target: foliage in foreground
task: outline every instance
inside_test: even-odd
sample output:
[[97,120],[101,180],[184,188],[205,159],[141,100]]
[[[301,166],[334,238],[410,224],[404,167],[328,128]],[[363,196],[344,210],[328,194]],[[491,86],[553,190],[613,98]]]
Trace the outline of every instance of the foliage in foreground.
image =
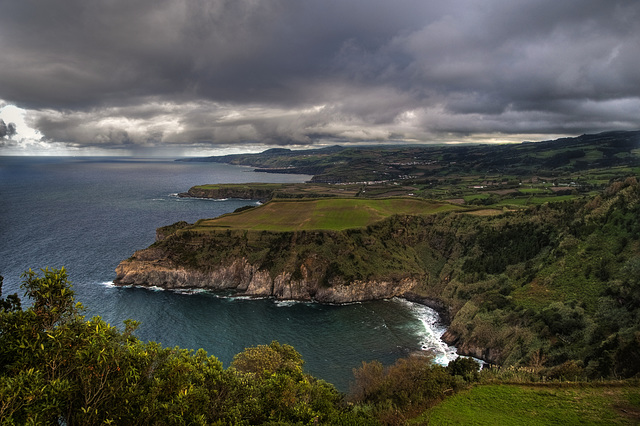
[[177,348],[164,348],[155,342],[143,343],[132,335],[138,323],[128,320],[122,332],[96,317],[86,321],[81,314],[82,306],[74,302],[74,292],[69,288],[66,271],[45,269],[42,276],[30,270],[23,275],[25,294],[32,299],[32,305],[23,310],[17,296],[13,295],[1,300],[0,313],[0,417],[2,424],[46,424],[62,422],[69,425],[87,424],[259,424],[271,422],[304,423],[351,418],[342,402],[342,397],[332,385],[303,373],[301,357],[292,347],[275,342],[250,349],[236,356],[231,368],[223,369],[220,361],[201,350],[195,352]]
[[361,367],[354,370],[355,381],[352,385],[349,400],[359,405],[360,410],[368,410],[384,424],[395,425],[400,425],[419,414],[445,397],[454,393],[476,379],[479,366],[475,361],[469,358],[459,358],[450,362],[448,368],[433,363],[431,357],[417,355],[406,358],[401,358],[393,365],[385,368],[379,361],[363,362]]
[[355,371],[354,389],[348,400],[330,384],[304,373],[302,356],[292,347],[275,342],[250,348],[237,355],[229,368],[223,370],[221,362],[201,349],[196,352],[177,348],[164,348],[155,342],[143,343],[132,334],[139,324],[127,319],[123,332],[96,317],[87,321],[81,314],[83,307],[75,301],[64,268],[59,270],[44,269],[41,275],[30,270],[23,275],[23,287],[32,304],[24,310],[16,294],[0,299],[0,424],[52,424],[83,425],[106,424],[160,424],[164,425],[193,424],[398,424],[459,388],[475,376],[478,365],[471,360],[459,359],[446,368],[432,364],[430,357],[402,359],[392,366],[384,367],[377,362],[367,363]]
[[[552,368],[492,368],[478,372],[476,362],[468,358],[458,358],[445,367],[434,364],[429,356],[402,358],[393,365],[385,367],[377,361],[369,362],[354,370],[354,381],[349,395],[342,395],[332,385],[304,373],[302,357],[293,347],[275,342],[250,348],[237,355],[229,368],[223,369],[220,361],[201,350],[196,352],[177,348],[165,348],[154,342],[144,343],[132,335],[138,325],[135,321],[125,320],[125,329],[120,331],[96,317],[86,321],[81,314],[82,306],[75,303],[65,270],[44,269],[42,276],[30,270],[24,274],[23,287],[32,304],[24,310],[16,294],[0,299],[0,424],[65,424],[69,425],[118,424],[285,424],[394,425],[405,424],[417,416],[418,422],[452,417],[450,404],[482,404],[472,415],[495,415],[482,402],[486,395],[506,395],[502,400],[515,410],[519,404],[537,404],[539,411],[556,410],[559,417],[570,415],[580,418],[591,409],[589,400],[602,407],[604,417],[614,419],[608,406],[638,408],[640,399],[636,386],[619,383],[612,385],[621,392],[605,395],[591,390],[595,385],[565,385],[564,379],[581,379],[582,369],[571,362]],[[532,393],[525,387],[541,381],[556,381],[550,388]],[[465,393],[452,399],[446,398],[478,382],[471,394]],[[503,383],[518,383],[515,391]],[[464,416],[466,411],[453,408],[454,413]],[[442,400],[449,401],[435,409],[431,409]],[[562,402],[562,398],[571,398],[569,406]]]

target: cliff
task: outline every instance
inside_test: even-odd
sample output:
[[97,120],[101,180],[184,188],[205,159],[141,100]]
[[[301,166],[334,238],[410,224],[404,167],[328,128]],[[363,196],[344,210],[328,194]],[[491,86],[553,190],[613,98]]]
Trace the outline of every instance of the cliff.
[[[501,221],[497,218],[485,218],[461,214],[422,215],[396,215],[364,228],[331,231],[327,230],[279,232],[222,229],[205,231],[198,223],[192,225],[182,222],[157,229],[157,241],[149,248],[135,252],[131,258],[121,262],[117,269],[116,285],[156,286],[167,289],[202,289],[231,292],[238,295],[337,304],[398,297],[422,303],[437,310],[445,322],[454,321],[458,311],[465,303],[451,294],[463,295],[463,290],[453,293],[446,288],[464,261],[469,261],[466,252],[478,252],[476,234],[484,221]],[[491,362],[499,362],[501,353],[493,349],[481,353],[480,346],[466,336],[454,335],[462,353],[473,355]],[[537,234],[533,229],[519,229],[516,225],[516,234]],[[527,259],[502,257],[514,263]]]
[[155,286],[167,289],[206,289],[216,291],[233,291],[236,295],[258,297],[271,297],[282,300],[297,300],[339,304],[389,298],[403,295],[417,286],[418,280],[414,278],[345,281],[338,278],[328,279],[322,265],[316,264],[313,259],[309,259],[300,268],[296,278],[289,272],[282,272],[272,276],[268,271],[251,264],[247,258],[237,258],[223,265],[219,265],[206,271],[198,270],[174,264],[166,259],[161,251],[152,249],[135,252],[134,258],[120,263],[116,269],[117,276],[114,283],[118,285]]
[[640,185],[635,177],[613,183],[599,195],[561,203],[549,203],[524,210],[488,216],[457,212],[422,215],[394,215],[366,226],[338,231],[325,230],[274,231],[207,227],[202,224],[178,223],[158,230],[158,242],[118,265],[116,285],[158,286],[165,288],[202,288],[231,291],[243,295],[341,303],[402,296],[436,308],[450,324],[443,340],[458,347],[459,352],[502,365],[529,365],[542,362],[551,367],[572,360],[582,365],[591,377],[615,375],[627,378],[640,373],[640,344],[637,320],[640,303]]
[[501,364],[503,357],[503,351],[498,347],[489,347],[481,346],[469,340],[461,339],[461,337],[455,333],[450,328],[441,336],[441,340],[448,344],[448,345],[456,347],[458,355],[460,355],[473,357],[484,361],[491,364],[497,365]]
[[242,185],[227,184],[229,185],[209,185],[195,186],[191,188],[186,192],[177,194],[179,197],[188,198],[199,198],[222,199],[234,198],[266,201],[272,197],[275,190],[281,186],[287,186],[285,185],[254,184]]

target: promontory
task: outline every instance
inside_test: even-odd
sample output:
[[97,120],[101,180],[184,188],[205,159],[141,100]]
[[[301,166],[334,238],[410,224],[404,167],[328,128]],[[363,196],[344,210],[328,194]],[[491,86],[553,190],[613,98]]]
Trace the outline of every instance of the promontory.
[[268,159],[277,167],[322,163],[334,182],[267,186],[247,184],[246,188],[205,185],[190,189],[190,196],[227,198],[239,194],[264,201],[262,205],[190,224],[181,222],[158,229],[156,243],[135,253],[117,267],[116,285],[157,286],[170,289],[206,289],[253,296],[340,303],[402,296],[426,303],[437,309],[449,323],[444,339],[456,345],[460,353],[469,354],[500,365],[529,366],[540,365],[582,369],[589,377],[630,377],[640,373],[640,184],[640,157],[638,132],[616,132],[545,143],[520,145],[500,151],[504,167],[492,160],[492,148],[466,147],[379,151],[362,154],[371,161],[352,175],[358,180],[349,181],[348,169],[340,168],[354,157],[353,149],[343,153],[338,148],[298,157],[287,151],[285,160]]

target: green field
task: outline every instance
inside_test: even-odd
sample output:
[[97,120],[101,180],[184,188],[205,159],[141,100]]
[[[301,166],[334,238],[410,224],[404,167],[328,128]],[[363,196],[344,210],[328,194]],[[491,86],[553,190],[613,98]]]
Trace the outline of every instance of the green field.
[[340,230],[364,227],[395,214],[420,215],[462,209],[458,206],[446,203],[410,198],[366,199],[344,198],[334,198],[330,199],[321,199],[288,201],[280,200],[270,202],[257,208],[237,213],[228,214],[217,218],[198,221],[193,229],[200,231],[215,228],[277,231],[283,232],[301,230]]
[[549,202],[553,202],[568,201],[577,197],[573,195],[552,195],[550,196],[542,196],[538,197],[534,196],[515,198],[505,199],[500,201],[495,205],[500,206],[517,206],[540,205]]
[[564,386],[485,385],[481,385],[455,395],[429,410],[410,424],[465,425],[543,425],[554,424],[577,425],[624,425],[638,424],[640,420],[640,389],[632,386],[609,386],[595,387],[574,385]]
[[551,192],[547,188],[541,187],[531,187],[527,188],[519,188],[518,190],[520,193],[529,195],[530,194],[539,194],[543,193],[550,194]]

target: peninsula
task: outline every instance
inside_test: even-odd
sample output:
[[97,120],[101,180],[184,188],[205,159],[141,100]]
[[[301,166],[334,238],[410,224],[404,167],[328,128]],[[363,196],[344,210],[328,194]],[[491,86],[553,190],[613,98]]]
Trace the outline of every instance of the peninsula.
[[[464,165],[446,156],[463,148],[466,158],[490,160],[490,146],[424,148],[440,152],[437,162],[406,165],[423,170],[384,181],[362,181],[284,185],[205,185],[189,189],[187,196],[261,198],[266,204],[191,224],[181,222],[158,229],[156,243],[119,264],[115,284],[230,291],[244,295],[338,303],[402,296],[427,303],[439,310],[450,323],[444,338],[465,353],[499,365],[561,365],[569,362],[593,376],[632,376],[640,370],[640,330],[637,324],[640,281],[640,202],[638,132],[586,136],[553,142],[523,144],[499,151],[515,155],[499,172],[481,161]],[[377,172],[398,159],[370,148],[372,155],[385,161],[370,169]],[[317,155],[334,158],[338,147]],[[419,148],[406,147],[416,158]]]

